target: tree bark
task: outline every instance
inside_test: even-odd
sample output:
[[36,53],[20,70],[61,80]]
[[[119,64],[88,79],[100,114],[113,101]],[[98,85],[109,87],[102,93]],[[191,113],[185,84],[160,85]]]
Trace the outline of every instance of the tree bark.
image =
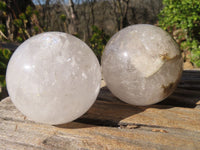
[[74,4],[72,0],[69,0],[69,5],[71,16],[72,28],[73,26],[72,30],[72,34],[76,34],[75,35],[78,33],[77,22],[78,21],[77,18],[78,18],[77,15],[76,10],[75,12]]
[[113,11],[115,15],[115,19],[117,24],[118,30],[120,30],[128,25],[128,21],[127,17],[129,2],[131,0],[113,0],[113,5],[112,3],[113,9]]
[[13,41],[13,34],[11,30],[11,26],[10,21],[11,23],[11,18],[12,18],[10,14],[8,14],[6,22],[6,26],[8,35],[8,39],[11,41]]

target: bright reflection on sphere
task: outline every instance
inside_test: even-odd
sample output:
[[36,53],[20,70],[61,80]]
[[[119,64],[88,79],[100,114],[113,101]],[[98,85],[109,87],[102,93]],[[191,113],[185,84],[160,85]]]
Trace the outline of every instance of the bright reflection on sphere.
[[12,56],[8,66],[6,75],[7,87],[11,99],[17,108],[26,116],[31,119],[38,122],[50,124],[60,124],[70,122],[84,114],[91,106],[94,102],[96,98],[100,88],[101,75],[100,66],[96,57],[90,48],[82,41],[71,35],[59,32],[47,32],[35,36],[27,40],[19,46]]
[[111,92],[120,99],[130,104],[137,105],[148,105],[156,103],[164,99],[172,93],[176,87],[179,80],[181,76],[182,70],[182,61],[181,54],[177,45],[167,32],[156,26],[140,24],[141,25],[136,25],[130,26],[120,31],[114,35],[106,46],[102,58],[102,66],[103,76],[106,83]]

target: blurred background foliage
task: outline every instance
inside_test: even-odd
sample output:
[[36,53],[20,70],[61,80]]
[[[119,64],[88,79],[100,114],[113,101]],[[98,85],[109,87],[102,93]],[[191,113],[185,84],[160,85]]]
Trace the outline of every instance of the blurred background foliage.
[[0,61],[1,59],[0,64],[0,85],[1,87],[5,87],[6,86],[5,77],[7,65],[12,53],[11,52],[9,49],[0,49]]
[[159,26],[171,34],[180,46],[185,62],[189,62],[192,67],[200,67],[200,44],[199,46],[200,38],[200,0],[121,0],[0,0],[0,49],[1,79],[0,81],[2,86],[5,86],[5,82],[4,78],[7,62],[14,49],[7,50],[8,47],[14,43],[20,43],[32,36],[47,31],[60,31],[72,34],[84,41],[89,45],[100,61],[103,49],[111,36],[118,31],[127,26],[135,24],[153,24]]
[[81,39],[90,45],[90,40],[97,30],[97,29],[103,31],[102,34],[106,33],[109,36],[111,36],[118,31],[123,28],[129,25],[134,24],[142,23],[155,24],[157,21],[157,16],[162,8],[162,0],[142,0],[144,1],[136,0],[67,0],[69,1],[60,0],[0,0],[0,29],[1,33],[0,36],[1,40],[16,41],[21,42],[34,35],[46,31],[60,31],[65,32],[76,35]]
[[190,59],[190,60],[196,67],[200,67],[200,0],[163,0],[163,5],[165,6],[161,11],[159,15],[159,26],[168,31],[174,38],[180,46],[180,47],[183,52],[185,61],[187,60],[185,59]]
[[105,33],[103,29],[99,29],[98,27],[94,25],[93,27],[92,25],[92,35],[90,39],[89,40],[89,44],[91,45],[89,45],[94,52],[97,57],[100,63],[101,56],[104,48],[110,37],[110,36]]
[[129,25],[143,23],[153,24],[157,23],[158,14],[162,8],[162,0],[142,0],[144,1],[136,0],[0,0],[0,37],[1,51],[0,55],[1,73],[1,81],[0,79],[1,86],[5,86],[5,75],[7,62],[12,54],[12,50],[4,49],[15,43],[20,43],[32,36],[42,32],[51,31],[59,31],[68,33],[74,35],[87,43],[95,53],[100,62],[102,52],[110,37],[119,30]]

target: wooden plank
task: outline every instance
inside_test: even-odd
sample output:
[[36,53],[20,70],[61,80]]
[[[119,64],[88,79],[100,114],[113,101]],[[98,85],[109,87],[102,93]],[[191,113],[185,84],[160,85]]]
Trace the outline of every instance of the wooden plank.
[[16,43],[12,42],[13,43],[8,42],[10,43],[0,41],[0,48],[5,48],[11,50],[13,52],[14,52],[16,48],[20,45],[20,43]]
[[[101,84],[104,86],[101,90],[98,99],[91,109],[85,114],[85,115],[71,123],[58,126],[53,126],[35,123],[29,120],[15,108],[9,98],[7,98],[0,102],[0,149],[17,150],[25,149],[28,150],[63,150],[68,149],[72,150],[79,149],[83,150],[92,149],[108,149],[112,150],[135,149],[181,149],[200,149],[200,100],[200,92],[198,91],[200,78],[200,71],[184,71],[180,84],[173,94],[165,100],[159,104],[145,107],[137,107],[126,104],[118,99],[105,87],[105,83]],[[183,107],[193,107],[191,108],[181,108]]]
[[[113,150],[146,149],[191,149],[200,149],[200,132],[198,132],[191,130],[180,129],[148,126],[148,125],[139,127],[132,125],[122,125],[118,127],[114,127],[98,126],[90,124],[90,125],[82,123],[73,122],[71,123],[58,126],[53,126],[35,123],[26,119],[13,105],[8,98],[0,102],[0,149],[19,150],[23,149],[30,150],[34,149],[35,150],[63,150],[67,149],[74,150],[80,149],[84,150],[91,149],[100,150],[104,149]],[[124,112],[112,114],[114,118],[121,118]],[[122,110],[127,109],[128,113],[130,110],[126,104],[119,107],[119,111]],[[98,106],[102,108],[101,101],[96,103],[92,109]],[[109,108],[111,110],[116,110],[116,105],[112,106],[110,103]],[[93,117],[95,119],[99,118],[99,115]],[[102,112],[95,112],[100,114],[104,112]],[[110,119],[105,117],[107,116],[104,116],[104,119]],[[87,115],[92,112],[90,110]],[[165,111],[171,111],[166,109]],[[109,113],[108,116],[112,116]],[[132,123],[135,120],[131,120]],[[130,121],[130,117],[128,120]]]
[[114,102],[123,103],[125,102],[123,102],[113,95],[110,91],[106,86],[105,86],[101,88],[98,96],[97,99],[100,100],[112,102],[113,101]]
[[[200,91],[189,90],[187,89],[177,88],[172,95],[167,98],[163,101],[158,104],[161,105],[169,105],[179,107],[187,107],[192,108],[196,107],[197,103],[200,102]],[[111,93],[107,87],[106,86],[102,88],[101,88],[100,92],[98,96],[98,100],[101,100],[110,102],[121,103],[123,104],[124,102],[121,101]]]
[[183,72],[183,76],[188,75],[200,75],[200,69],[196,68],[198,69],[190,70],[184,70]]
[[[182,76],[180,83],[179,83],[177,88],[173,93],[172,95],[167,98],[163,101],[158,104],[160,105],[169,105],[179,107],[188,107],[192,108],[196,107],[197,103],[200,102],[200,70],[184,70]],[[98,96],[98,100],[119,102],[120,103],[124,103],[121,101],[111,93],[104,82],[105,81],[102,81],[102,85],[105,87],[102,87]]]
[[162,102],[158,104],[161,104],[174,106],[185,107],[196,107],[196,109],[199,102],[200,104],[200,90],[199,92],[200,86],[200,70],[184,70],[182,76],[180,83],[179,82],[178,87],[174,92],[174,93],[165,100]]
[[[134,124],[140,126],[146,126],[159,127],[176,128],[180,128],[189,130],[194,131],[200,131],[200,110],[198,109],[175,107],[160,105],[155,105],[144,107],[130,106],[132,105],[111,102],[97,101],[92,108],[83,116],[78,121],[85,123],[89,123],[93,122],[99,125],[117,126],[129,124]],[[22,120],[24,119],[20,112],[19,113],[11,103],[10,98],[1,102],[0,109],[1,118],[8,119],[12,118],[13,113],[18,114],[16,117],[21,117],[14,119]],[[4,110],[9,110],[7,112]]]
[[199,84],[200,82],[200,70],[184,70],[182,76],[181,80],[178,86],[178,88],[181,88],[193,90],[199,90],[200,88]]
[[178,88],[175,92],[163,101],[162,101],[158,104],[165,105],[169,105],[179,107],[187,107],[192,108],[196,107],[197,104],[200,100],[200,94],[195,95],[195,92],[190,90],[185,90],[183,89],[181,93],[176,92],[177,90],[181,90],[179,89]]
[[[109,149],[111,150],[116,149],[179,149],[196,149],[200,148],[199,143],[199,139],[200,135],[193,132],[183,131],[166,130],[154,129],[149,130],[147,129],[126,129],[102,127],[97,126],[93,126],[77,123],[72,123],[65,125],[61,127],[57,127],[44,125],[32,124],[26,124],[22,122],[15,122],[5,121],[0,125],[6,130],[0,136],[0,144],[2,144],[2,138],[4,143],[9,145],[10,148],[14,147],[15,150],[23,148],[28,149],[55,149],[59,150],[64,149],[98,149],[96,150]],[[16,131],[15,128],[16,124],[18,127]],[[166,132],[160,132],[164,130]],[[3,145],[2,148],[6,148]]]
[[133,106],[126,104],[111,103],[109,102],[97,101],[94,105],[82,118],[89,119],[99,120],[103,122],[105,122],[108,120],[114,122],[114,123],[119,125],[124,124],[132,124],[140,126],[146,126],[174,128],[180,128],[189,130],[194,131],[200,131],[200,110],[196,109],[187,108],[175,107],[160,105],[154,105],[146,107],[139,107]]

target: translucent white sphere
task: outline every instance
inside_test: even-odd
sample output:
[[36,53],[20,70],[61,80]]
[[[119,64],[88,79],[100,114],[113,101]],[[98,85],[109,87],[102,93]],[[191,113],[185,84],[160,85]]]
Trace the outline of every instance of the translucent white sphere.
[[92,51],[85,43],[73,36],[65,33],[57,32],[47,32],[34,36],[27,40],[19,46],[12,56],[9,62],[6,75],[7,88],[12,101],[19,110],[30,119],[38,122],[50,124],[61,124],[73,121],[74,120],[84,114],[91,106],[94,102],[98,94],[100,88],[101,74],[99,62]]
[[176,87],[182,73],[182,61],[181,54],[177,45],[167,32],[158,27],[151,25],[147,25],[142,24],[138,25],[133,25],[121,30],[112,37],[106,46],[102,58],[102,66],[103,76],[106,83],[111,92],[120,99],[130,104],[137,105],[148,105],[156,103],[164,99],[172,93]]

